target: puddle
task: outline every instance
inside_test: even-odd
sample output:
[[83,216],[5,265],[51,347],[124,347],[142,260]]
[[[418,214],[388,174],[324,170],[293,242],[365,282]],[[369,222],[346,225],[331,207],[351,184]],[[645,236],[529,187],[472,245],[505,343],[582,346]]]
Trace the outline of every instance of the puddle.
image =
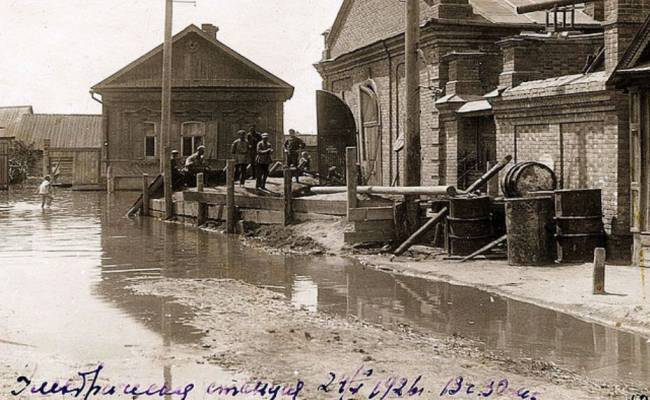
[[[124,288],[137,279],[174,278],[226,278],[237,279],[281,293],[297,307],[345,316],[353,315],[393,330],[408,325],[440,335],[458,334],[479,341],[486,348],[515,358],[530,357],[539,358],[580,371],[589,377],[625,381],[645,386],[650,380],[650,345],[644,338],[594,324],[539,307],[498,297],[476,289],[391,274],[366,268],[348,259],[274,256],[242,247],[237,239],[149,219],[128,220],[122,216],[136,194],[74,193],[60,192],[54,209],[42,212],[34,200],[4,204],[0,209],[0,266],[0,291],[11,295],[0,306],[0,348],[11,346],[2,341],[20,342],[75,360],[121,364],[124,358],[132,361],[122,366],[162,378],[165,366],[165,352],[170,346],[191,349],[202,335],[187,324],[194,314],[194,310],[151,296],[135,296]],[[174,369],[178,375],[198,374],[206,379],[229,376],[226,371],[175,362]],[[0,203],[7,200],[0,195]]]

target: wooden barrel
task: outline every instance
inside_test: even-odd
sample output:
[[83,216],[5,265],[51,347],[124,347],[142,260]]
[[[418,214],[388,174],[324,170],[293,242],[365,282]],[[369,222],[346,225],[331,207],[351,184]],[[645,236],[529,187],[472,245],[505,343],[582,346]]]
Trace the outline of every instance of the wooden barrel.
[[459,256],[465,256],[470,254],[489,243],[493,237],[490,200],[489,196],[469,196],[465,197],[454,197],[450,199],[450,208],[449,215],[447,219],[449,227],[449,251],[450,255]]
[[575,262],[588,262],[592,260],[595,248],[604,246],[605,237],[602,216],[601,189],[567,189],[555,191],[555,200],[557,255],[558,262],[570,263]]
[[517,198],[526,197],[529,193],[543,191],[552,191],[556,189],[557,185],[557,179],[552,169],[542,163],[534,162],[523,162],[517,164],[510,169],[504,176],[501,183],[503,193],[506,198]]
[[552,197],[536,197],[506,199],[506,220],[508,240],[508,261],[510,265],[545,265],[553,263],[555,250],[554,231],[554,207]]

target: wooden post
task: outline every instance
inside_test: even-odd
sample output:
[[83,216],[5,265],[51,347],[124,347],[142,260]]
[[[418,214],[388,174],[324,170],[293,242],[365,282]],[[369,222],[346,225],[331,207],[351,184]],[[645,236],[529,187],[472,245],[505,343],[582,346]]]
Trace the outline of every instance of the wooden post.
[[149,209],[150,205],[149,186],[149,177],[147,173],[143,174],[143,180],[142,185],[143,183],[142,192],[142,210],[141,215],[144,216],[148,216],[150,215],[150,211]]
[[284,194],[283,198],[284,202],[284,214],[283,221],[285,226],[286,226],[292,223],[293,216],[292,203],[292,171],[290,167],[286,166],[283,172],[283,184]]
[[204,173],[197,173],[196,180],[196,188],[198,192],[203,192],[204,190]]
[[405,186],[418,186],[421,184],[420,129],[420,73],[418,63],[418,52],[420,43],[420,0],[406,0],[405,57],[405,64],[406,88],[405,97],[406,105],[405,154]]
[[115,187],[114,183],[114,179],[112,171],[112,166],[109,165],[107,169],[107,192],[110,193],[114,193]]
[[235,164],[235,160],[227,160],[226,168],[227,180],[226,212],[226,233],[235,233],[235,181],[234,176]]
[[51,170],[51,163],[49,151],[51,140],[49,139],[44,139],[43,142],[43,176],[50,175],[52,171]]
[[164,36],[163,51],[162,74],[161,115],[161,141],[160,146],[163,151],[160,153],[161,171],[164,179],[165,217],[167,220],[173,218],[173,195],[170,153],[171,125],[172,77],[172,31],[173,9],[173,0],[165,0],[165,15]]
[[593,285],[593,294],[599,295],[606,294],[605,289],[605,268],[606,252],[604,248],[596,248],[594,252],[594,262]]
[[[197,203],[197,216],[196,223],[198,227],[206,223],[208,214],[208,205],[200,200],[202,200],[201,197]],[[196,179],[197,179],[196,184],[197,192],[201,193],[204,192],[204,173],[198,173]]]
[[358,207],[357,192],[357,151],[356,147],[346,147],[346,174],[347,196],[347,213],[348,221],[350,221],[350,210]]

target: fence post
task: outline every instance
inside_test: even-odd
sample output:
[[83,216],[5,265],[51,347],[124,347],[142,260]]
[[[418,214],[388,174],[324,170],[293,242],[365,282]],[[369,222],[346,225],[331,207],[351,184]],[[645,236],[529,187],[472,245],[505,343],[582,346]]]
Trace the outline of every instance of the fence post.
[[286,166],[283,172],[283,186],[284,194],[283,198],[284,202],[284,206],[283,221],[285,226],[291,224],[293,218],[292,201],[292,171],[290,166]]
[[346,147],[346,174],[347,196],[347,218],[350,222],[350,210],[358,207],[357,192],[357,151],[356,147]]
[[44,139],[43,142],[43,176],[52,174],[51,173],[51,164],[49,151],[50,147],[51,141],[50,139]]
[[[197,217],[196,222],[197,226],[203,225],[207,220],[207,204],[202,201],[204,199],[200,196],[197,205]],[[196,177],[196,186],[198,194],[204,192],[204,173],[198,173]]]
[[150,198],[148,189],[149,187],[149,178],[148,174],[144,173],[143,175],[142,188],[142,209],[141,216],[150,216]]
[[593,294],[605,294],[605,270],[606,252],[604,248],[596,248],[594,252],[594,262],[593,285]]
[[235,233],[235,181],[234,177],[235,169],[235,160],[227,160],[226,169],[227,180],[226,213],[226,229],[227,233]]
[[112,171],[112,166],[109,165],[107,168],[107,192],[110,193],[114,193],[115,187],[114,183],[114,179]]

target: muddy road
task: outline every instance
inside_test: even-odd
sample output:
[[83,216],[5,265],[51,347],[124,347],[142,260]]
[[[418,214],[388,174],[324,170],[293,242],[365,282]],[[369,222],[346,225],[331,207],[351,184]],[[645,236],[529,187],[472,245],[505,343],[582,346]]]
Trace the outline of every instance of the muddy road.
[[[288,399],[299,381],[305,381],[299,398],[339,399],[340,377],[374,369],[363,390],[346,398],[367,398],[377,381],[384,390],[391,377],[408,379],[403,398],[419,376],[413,397],[435,399],[443,397],[478,398],[470,384],[486,393],[491,383],[502,391],[503,398],[524,398],[520,388],[545,399],[626,398],[650,386],[650,344],[646,338],[617,331],[539,307],[491,295],[479,290],[366,269],[355,261],[331,257],[296,257],[273,255],[241,245],[240,239],[149,219],[126,219],[123,215],[136,194],[74,193],[61,191],[50,210],[42,210],[32,194],[0,194],[0,355],[0,397],[9,398],[20,374],[35,381],[78,379],[77,373],[103,364],[102,382],[122,390],[129,383],[168,385],[179,389],[165,398],[182,398],[180,388],[191,382],[196,387],[187,398],[220,398],[206,388],[260,381],[283,385]],[[317,386],[329,383],[330,372],[337,374],[327,393]],[[462,390],[452,396],[459,375],[463,377]],[[18,397],[37,398],[25,390]],[[384,398],[398,398],[397,391]]]

